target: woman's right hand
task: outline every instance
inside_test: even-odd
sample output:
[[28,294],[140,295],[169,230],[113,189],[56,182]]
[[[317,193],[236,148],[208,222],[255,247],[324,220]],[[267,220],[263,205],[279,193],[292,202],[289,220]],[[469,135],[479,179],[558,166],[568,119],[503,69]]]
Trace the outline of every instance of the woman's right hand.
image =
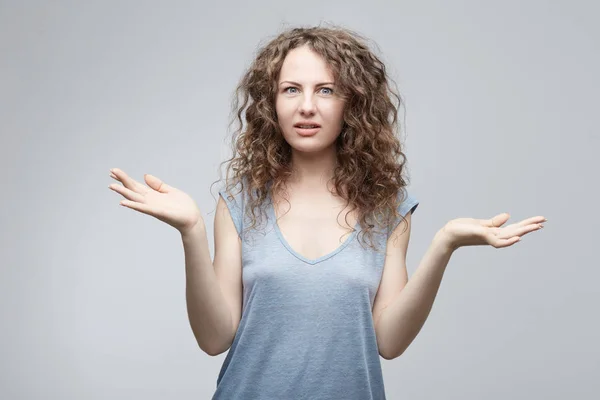
[[108,186],[110,189],[124,196],[126,200],[121,201],[122,205],[132,209],[152,216],[174,227],[182,233],[192,229],[201,220],[201,213],[193,199],[188,195],[182,191],[166,184],[156,177],[148,174],[143,175],[148,186],[136,181],[128,176],[125,172],[117,168],[111,169],[110,177],[124,184],[122,185],[114,183]]

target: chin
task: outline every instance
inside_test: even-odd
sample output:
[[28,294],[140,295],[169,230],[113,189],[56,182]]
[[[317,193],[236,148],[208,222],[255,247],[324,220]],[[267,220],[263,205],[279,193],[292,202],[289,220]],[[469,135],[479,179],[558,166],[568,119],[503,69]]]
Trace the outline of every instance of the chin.
[[[335,146],[335,140],[331,143],[320,141],[315,141],[313,136],[313,138],[300,138],[300,140],[295,140],[291,142],[288,142],[294,151],[305,153],[317,153],[325,151],[329,149],[333,146]],[[311,142],[306,141],[306,139],[311,140]]]

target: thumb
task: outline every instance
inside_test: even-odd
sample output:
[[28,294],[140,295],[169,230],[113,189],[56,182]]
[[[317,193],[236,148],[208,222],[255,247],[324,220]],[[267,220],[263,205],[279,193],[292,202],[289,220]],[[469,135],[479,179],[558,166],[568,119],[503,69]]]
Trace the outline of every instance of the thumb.
[[510,214],[506,213],[502,213],[495,216],[489,220],[489,226],[493,227],[497,227],[501,226],[510,218]]
[[162,193],[166,193],[170,190],[170,186],[165,183],[160,179],[152,175],[148,174],[144,174],[144,179],[147,184],[153,189],[157,191]]

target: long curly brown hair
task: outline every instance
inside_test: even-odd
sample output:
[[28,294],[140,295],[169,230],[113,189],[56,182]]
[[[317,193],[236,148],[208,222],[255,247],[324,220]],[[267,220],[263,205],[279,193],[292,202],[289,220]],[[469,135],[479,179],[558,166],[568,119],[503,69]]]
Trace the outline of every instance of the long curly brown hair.
[[387,74],[385,65],[368,46],[369,39],[347,28],[315,26],[306,28],[300,27],[286,30],[258,49],[257,55],[237,86],[232,101],[230,128],[236,120],[238,124],[232,136],[232,157],[220,164],[228,163],[226,174],[226,192],[232,196],[231,189],[239,185],[245,192],[246,214],[253,222],[247,229],[255,229],[257,222],[256,208],[260,210],[259,216],[265,215],[265,206],[272,193],[285,187],[285,183],[292,173],[291,147],[284,139],[276,116],[275,103],[279,73],[285,58],[290,50],[305,45],[322,57],[331,69],[339,94],[345,101],[342,132],[336,140],[337,162],[332,180],[336,190],[357,212],[362,234],[370,239],[369,247],[379,251],[373,240],[373,234],[382,232],[377,227],[386,227],[388,236],[400,216],[397,209],[405,197],[404,187],[408,185],[408,177],[404,176],[406,160],[399,137],[398,109],[404,104],[396,88],[396,84]]

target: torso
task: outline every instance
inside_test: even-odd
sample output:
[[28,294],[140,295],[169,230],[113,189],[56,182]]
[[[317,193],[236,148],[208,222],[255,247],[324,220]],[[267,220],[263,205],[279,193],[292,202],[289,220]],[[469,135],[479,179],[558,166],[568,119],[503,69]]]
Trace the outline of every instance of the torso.
[[274,195],[273,205],[277,219],[277,224],[281,233],[290,246],[299,254],[309,259],[316,259],[332,252],[342,245],[343,243],[353,231],[357,223],[357,208],[350,213],[351,208],[342,197],[335,196],[326,190],[318,193],[311,191],[304,191],[300,189],[288,189],[289,204],[283,197]]

